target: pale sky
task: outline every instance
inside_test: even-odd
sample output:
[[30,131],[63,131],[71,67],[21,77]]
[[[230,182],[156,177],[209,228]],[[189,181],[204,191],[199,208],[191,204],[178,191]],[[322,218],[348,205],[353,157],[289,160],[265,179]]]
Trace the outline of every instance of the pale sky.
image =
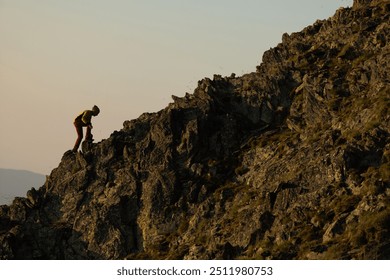
[[97,104],[101,110],[100,115],[92,120],[94,125],[93,134],[96,142],[108,138],[113,131],[122,129],[123,121],[136,118],[144,112],[154,112],[164,108],[171,102],[171,95],[183,96],[187,92],[192,93],[197,85],[198,80],[218,74],[225,76],[235,73],[239,75],[255,71],[256,65],[260,64],[263,52],[279,44],[283,33],[297,32],[319,19],[327,19],[340,7],[352,6],[352,0],[296,0],[292,1],[274,0],[152,0],[148,1],[114,0],[0,0],[0,168],[24,169],[48,175],[59,163],[64,152],[72,148],[76,139],[73,120],[78,113]]

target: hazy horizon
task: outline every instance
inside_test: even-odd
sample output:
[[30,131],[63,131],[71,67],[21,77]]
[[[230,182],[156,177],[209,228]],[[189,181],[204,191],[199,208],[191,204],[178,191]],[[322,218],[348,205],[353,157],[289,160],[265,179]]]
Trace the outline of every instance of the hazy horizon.
[[351,6],[353,1],[339,0],[257,1],[253,0],[239,1],[182,1],[176,0],[164,1],[82,0],[78,1],[22,0],[0,0],[0,85],[1,99],[0,122],[2,128],[0,168],[26,170],[43,174],[47,174],[58,165],[64,152],[72,148],[76,137],[72,122],[75,116],[84,109],[89,109],[95,104],[101,108],[101,114],[93,120],[94,128],[93,133],[96,142],[108,138],[113,131],[121,129],[123,121],[136,118],[144,112],[154,112],[162,109],[172,102],[171,95],[183,96],[187,92],[192,93],[196,87],[198,80],[218,74],[228,76],[232,73],[239,75],[255,71],[256,66],[260,64],[263,52],[281,42],[282,34],[296,32],[320,19],[328,19],[340,7]]
[[26,197],[26,194],[29,189],[33,188],[37,189],[44,185],[46,177],[47,176],[26,170],[5,169],[0,168],[0,205],[8,204],[12,203],[13,199],[17,196],[22,197]]

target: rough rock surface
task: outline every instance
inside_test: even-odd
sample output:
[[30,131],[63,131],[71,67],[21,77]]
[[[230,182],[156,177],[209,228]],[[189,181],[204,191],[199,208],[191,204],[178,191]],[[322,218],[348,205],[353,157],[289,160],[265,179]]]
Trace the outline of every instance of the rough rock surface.
[[0,206],[0,258],[5,259],[320,259],[390,259],[390,169],[389,118],[390,70],[389,1],[355,1],[352,8],[339,8],[333,17],[317,22],[300,32],[283,35],[281,44],[264,53],[263,60],[255,72],[238,77],[234,75],[201,80],[193,94],[173,98],[173,102],[157,113],[145,113],[137,119],[125,122],[122,130],[116,131],[107,139],[84,149],[83,153],[65,153],[59,165],[47,178],[45,185],[37,190],[31,189],[24,198],[16,198],[10,206]]

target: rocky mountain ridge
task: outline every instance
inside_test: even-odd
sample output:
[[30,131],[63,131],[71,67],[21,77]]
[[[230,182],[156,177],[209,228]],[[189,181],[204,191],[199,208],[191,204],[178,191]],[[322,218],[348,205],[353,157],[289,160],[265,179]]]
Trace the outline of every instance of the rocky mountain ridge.
[[389,1],[355,0],[352,8],[340,8],[333,17],[317,22],[300,32],[283,35],[281,44],[264,53],[262,62],[255,72],[238,77],[233,74],[229,77],[216,76],[201,80],[194,92],[183,97],[172,96],[173,102],[157,113],[145,113],[137,119],[124,122],[122,130],[116,131],[107,139],[88,147],[84,145],[82,153],[65,153],[58,167],[48,176],[44,186],[29,191],[26,198],[18,198],[9,206],[0,206],[0,258],[5,259],[343,259],[386,259],[390,258],[389,227],[390,223],[389,154],[389,70]]

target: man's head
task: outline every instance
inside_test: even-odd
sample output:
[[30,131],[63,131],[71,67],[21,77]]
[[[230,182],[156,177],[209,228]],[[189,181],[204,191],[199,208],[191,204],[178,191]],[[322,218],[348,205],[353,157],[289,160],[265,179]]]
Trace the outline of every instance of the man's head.
[[93,115],[96,116],[100,113],[100,110],[95,104],[92,109]]

